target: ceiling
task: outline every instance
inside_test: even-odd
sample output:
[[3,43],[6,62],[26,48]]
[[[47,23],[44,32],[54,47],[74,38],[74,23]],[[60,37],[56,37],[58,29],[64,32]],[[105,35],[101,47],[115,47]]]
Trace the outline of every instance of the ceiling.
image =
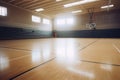
[[82,10],[82,13],[78,13],[80,14],[87,13],[89,8],[94,8],[95,13],[96,12],[103,11],[100,7],[108,4],[109,1],[113,2],[111,3],[114,4],[114,8],[111,9],[116,9],[120,8],[120,1],[118,0],[100,0],[95,2],[89,3],[84,4],[72,7],[66,8],[65,9],[63,5],[73,2],[78,1],[83,1],[81,0],[64,0],[56,2],[56,0],[2,0],[3,2],[17,6],[33,12],[35,12],[35,9],[42,8],[46,9],[45,10],[41,12],[38,12],[38,13],[50,16],[55,16],[59,14],[68,13],[72,12],[70,11]]

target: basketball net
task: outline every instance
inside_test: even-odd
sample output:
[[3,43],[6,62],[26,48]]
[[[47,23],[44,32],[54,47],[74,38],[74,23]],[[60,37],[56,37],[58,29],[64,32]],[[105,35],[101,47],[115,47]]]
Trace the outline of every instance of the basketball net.
[[96,23],[94,23],[95,19],[94,10],[94,8],[88,8],[89,18],[89,23],[87,24],[86,25],[87,28],[91,29],[95,29],[96,25]]

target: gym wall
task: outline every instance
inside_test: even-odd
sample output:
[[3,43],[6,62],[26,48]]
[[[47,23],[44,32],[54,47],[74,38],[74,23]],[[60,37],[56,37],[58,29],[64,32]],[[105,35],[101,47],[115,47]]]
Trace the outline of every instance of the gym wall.
[[[95,14],[95,16],[96,30],[92,30],[87,27],[86,28],[86,24],[90,23],[89,22],[89,14],[88,14],[72,15],[75,21],[73,25],[58,25],[56,24],[56,20],[60,18],[58,17],[57,16],[54,20],[54,29],[59,37],[91,37],[104,38],[102,37],[107,38],[112,38],[110,37],[115,38],[113,37],[117,38],[115,37],[119,38],[120,36],[120,10],[111,10],[109,11],[105,11],[93,13]],[[63,16],[65,17],[68,15]]]
[[[42,22],[43,18],[49,19],[51,22],[51,18],[47,16],[38,14],[39,13],[34,12],[30,12],[25,10],[11,5],[1,2],[0,1],[0,6],[6,7],[7,9],[7,16],[0,16],[0,39],[14,39],[29,38],[36,38],[47,37],[51,37],[52,35],[52,24],[43,24]],[[41,18],[41,23],[32,22],[32,15],[33,15],[37,16]]]

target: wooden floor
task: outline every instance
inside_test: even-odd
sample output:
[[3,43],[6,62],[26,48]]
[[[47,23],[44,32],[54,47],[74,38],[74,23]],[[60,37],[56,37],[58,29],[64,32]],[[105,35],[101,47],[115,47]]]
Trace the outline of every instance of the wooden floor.
[[111,39],[83,38],[51,38],[47,39],[36,39],[16,40],[8,40],[0,41],[0,80],[120,80],[120,39]]

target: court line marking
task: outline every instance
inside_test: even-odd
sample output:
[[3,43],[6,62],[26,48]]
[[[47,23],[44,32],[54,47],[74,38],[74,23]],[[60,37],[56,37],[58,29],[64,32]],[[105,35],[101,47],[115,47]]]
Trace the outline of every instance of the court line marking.
[[90,61],[84,60],[79,60],[82,62],[92,63],[101,64],[109,65],[116,66],[120,66],[120,64],[113,64],[101,62]]
[[96,40],[92,42],[85,46],[80,49],[80,51],[84,49],[98,41],[99,40]]
[[55,57],[51,59],[38,65],[27,70],[11,78],[8,80],[13,80],[22,75],[30,71],[31,71],[36,68],[41,66],[42,65],[43,65],[54,60],[55,58]]
[[31,51],[33,50],[26,49],[16,48],[10,47],[0,46],[0,48],[12,49],[15,50],[26,51]]
[[120,53],[120,51],[118,47],[114,44],[113,43],[113,47]]
[[15,58],[8,60],[11,61],[12,61],[24,58],[25,57],[31,56],[31,54],[27,55]]

